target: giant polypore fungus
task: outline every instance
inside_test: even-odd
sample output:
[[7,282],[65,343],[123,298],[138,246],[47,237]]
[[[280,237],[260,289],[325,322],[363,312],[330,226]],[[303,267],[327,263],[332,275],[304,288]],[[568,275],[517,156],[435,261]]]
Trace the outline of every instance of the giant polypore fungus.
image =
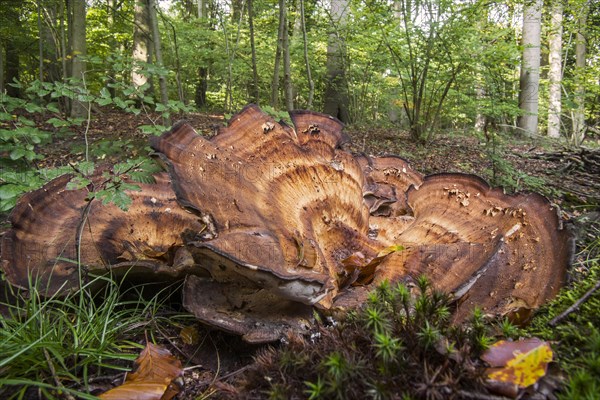
[[353,155],[340,148],[346,138],[339,120],[317,113],[302,111],[290,113],[294,128],[277,122],[255,106],[247,106],[211,139],[198,135],[190,125],[181,122],[160,137],[153,137],[150,142],[167,166],[169,177],[158,175],[156,184],[140,184],[140,191],[129,192],[133,202],[128,212],[87,198],[89,189],[65,190],[71,176],[63,176],[24,196],[11,214],[12,229],[2,238],[2,267],[10,284],[26,288],[31,276],[41,282],[47,293],[76,288],[91,275],[132,270],[139,276],[185,278],[183,305],[204,323],[243,336],[249,343],[276,340],[288,329],[303,329],[311,323],[313,309],[341,309],[359,305],[373,285],[384,280],[407,281],[423,274],[430,278],[435,287],[453,294],[457,300],[456,321],[463,319],[476,305],[493,314],[525,314],[556,294],[563,282],[571,254],[572,241],[552,204],[538,194],[507,195],[475,176],[462,174],[440,174],[423,177],[400,157]]

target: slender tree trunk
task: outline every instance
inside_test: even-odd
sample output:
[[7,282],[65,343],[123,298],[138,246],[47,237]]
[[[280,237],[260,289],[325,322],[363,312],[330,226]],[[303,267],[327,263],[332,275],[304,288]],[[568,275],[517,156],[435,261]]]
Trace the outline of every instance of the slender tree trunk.
[[286,12],[285,5],[285,0],[279,0],[279,19],[278,38],[276,50],[275,59],[273,78],[272,83],[271,101],[271,105],[274,109],[278,107],[279,99],[279,87],[281,56],[282,52],[285,28],[285,16]]
[[562,25],[563,13],[563,9],[562,0],[553,0],[551,14],[551,19],[549,45],[549,62],[550,66],[549,73],[549,100],[548,123],[547,135],[550,137],[556,138],[560,137],[561,114],[561,91],[562,71],[561,67],[562,61],[562,35],[563,29]]
[[[157,15],[157,4],[156,0],[149,0],[149,12],[152,35],[154,46],[154,51],[156,63],[159,67],[163,67],[162,50]],[[168,95],[168,91],[166,77],[164,74],[159,74],[159,83],[161,103],[166,106],[169,100]],[[170,117],[164,115],[163,120],[163,125],[167,126],[171,125]]]
[[289,23],[288,19],[286,14],[284,25],[284,30],[282,47],[283,53],[284,77],[284,90],[285,96],[286,110],[290,111],[294,109],[293,98],[293,88],[291,75],[290,46]]
[[518,118],[517,125],[528,136],[536,135],[538,131],[539,81],[540,54],[541,34],[541,20],[543,0],[534,0],[526,4],[523,14],[523,28],[522,39],[523,51],[520,78],[519,105],[522,115]]
[[148,82],[148,77],[143,74],[140,63],[146,63],[150,61],[149,54],[150,41],[149,40],[150,29],[148,0],[135,0],[134,13],[133,50],[132,56],[134,63],[131,75],[132,84],[138,89]]
[[308,44],[305,13],[304,0],[299,0],[300,4],[300,20],[302,32],[303,40],[303,52],[307,78],[309,86],[309,90],[307,104],[307,109],[312,109],[312,105],[314,94],[314,82],[312,78],[311,69],[309,60],[308,49]]
[[586,91],[584,74],[586,63],[586,55],[587,51],[586,44],[586,32],[588,8],[586,4],[581,11],[578,21],[578,29],[576,37],[576,44],[575,55],[576,59],[575,66],[575,75],[576,79],[575,98],[576,108],[573,114],[572,122],[573,128],[573,142],[578,146],[582,143],[585,137],[586,126],[585,125],[585,99]]
[[345,41],[341,32],[345,29],[349,0],[331,0],[331,16],[335,31],[329,35],[327,50],[327,79],[326,88],[324,96],[324,112],[337,118],[346,123],[350,122],[349,107],[349,99],[347,91],[347,85],[345,73]]
[[[73,0],[73,11],[71,31],[72,54],[73,54],[71,69],[71,77],[78,80],[85,81],[85,76],[86,66],[82,59],[86,54],[86,0]],[[88,105],[81,102],[81,101],[74,99],[71,105],[71,117],[83,117],[87,115],[87,109]]]
[[250,89],[250,102],[257,104],[259,103],[259,88],[257,66],[256,54],[255,39],[253,19],[254,9],[252,0],[248,0],[248,18],[250,39],[251,49],[251,59],[253,75],[252,81]]
[[62,78],[65,82],[70,75],[69,74],[67,59],[68,48],[69,49],[66,31],[67,31],[66,26],[68,23],[66,20],[65,15],[69,15],[68,8],[68,2],[64,7],[60,6],[58,11],[59,15],[60,45],[60,55],[62,66]]
[[197,0],[197,16],[200,20],[201,19],[205,17],[205,11],[204,0]]
[[[13,35],[9,36],[4,44],[5,54],[5,88],[8,95],[12,97],[20,97],[20,89],[11,85],[15,80],[20,80],[20,53],[19,48],[16,42],[17,37]],[[7,7],[7,13],[9,18],[14,18],[16,28],[20,29],[22,25],[19,15],[19,12],[13,7]]]
[[38,55],[39,59],[38,70],[38,78],[40,82],[44,81],[44,54],[43,35],[42,14],[40,0],[37,0],[36,7],[37,5],[37,21],[38,33],[39,37],[38,38]]
[[[483,132],[486,124],[487,118],[480,108],[477,111],[475,122],[475,129],[479,132]],[[483,102],[487,93],[483,84],[477,81],[475,88],[475,92],[478,103]]]
[[1,41],[0,44],[0,95],[4,94],[5,86],[5,49]]
[[177,36],[177,32],[173,24],[167,17],[163,18],[163,22],[166,26],[168,24],[171,29],[173,40],[173,47],[175,55],[175,74],[178,98],[182,103],[187,104],[185,97],[182,83],[181,78],[181,63],[179,53],[179,49]]
[[[199,66],[197,71],[198,75],[195,92],[195,102],[197,108],[203,108],[207,105],[208,77],[209,68],[206,66]],[[199,29],[213,29],[204,22],[208,18],[207,9],[207,0],[197,0],[197,19]]]

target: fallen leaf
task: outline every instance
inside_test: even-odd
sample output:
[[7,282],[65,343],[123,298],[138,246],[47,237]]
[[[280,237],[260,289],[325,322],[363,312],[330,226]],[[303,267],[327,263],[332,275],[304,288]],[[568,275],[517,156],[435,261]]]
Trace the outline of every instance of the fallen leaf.
[[179,388],[173,381],[183,373],[181,362],[176,358],[167,350],[148,342],[146,346],[135,361],[137,368],[135,372],[128,374],[125,383],[110,390],[100,395],[99,398],[106,400],[169,400],[179,393]]
[[525,388],[534,384],[546,374],[548,363],[552,361],[553,355],[549,343],[536,338],[532,338],[513,342],[503,341],[499,341],[492,346],[480,357],[492,367],[487,370],[488,379],[493,382],[502,382],[516,385],[520,388]]
[[199,333],[195,325],[190,325],[192,326],[186,326],[182,328],[179,335],[182,340],[185,344],[192,345],[197,344],[199,339]]
[[377,258],[385,256],[395,252],[402,251],[405,249],[404,246],[400,245],[392,245],[390,246],[385,248],[378,253]]

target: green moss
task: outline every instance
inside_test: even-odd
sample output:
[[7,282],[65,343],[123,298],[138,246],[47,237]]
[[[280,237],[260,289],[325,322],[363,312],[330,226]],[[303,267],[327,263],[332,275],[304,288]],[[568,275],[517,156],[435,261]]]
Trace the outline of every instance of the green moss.
[[489,324],[485,324],[481,312],[473,318],[473,322],[460,327],[452,325],[449,318],[451,305],[449,297],[431,289],[430,282],[421,277],[413,290],[402,284],[393,286],[386,282],[373,291],[364,307],[341,321],[327,325],[321,324],[313,334],[310,342],[298,337],[291,337],[287,346],[257,357],[257,362],[246,378],[248,392],[266,392],[279,396],[283,387],[288,398],[334,399],[351,398],[389,398],[396,395],[405,398],[447,398],[460,389],[482,390],[481,371],[478,350],[484,348],[492,339],[487,335]]

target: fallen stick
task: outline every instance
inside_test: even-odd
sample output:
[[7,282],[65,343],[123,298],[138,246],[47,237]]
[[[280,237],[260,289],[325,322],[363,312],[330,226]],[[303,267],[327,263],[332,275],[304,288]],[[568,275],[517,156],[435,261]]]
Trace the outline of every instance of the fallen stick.
[[590,297],[591,297],[594,292],[600,288],[600,281],[599,281],[590,289],[579,299],[575,303],[560,314],[554,318],[548,324],[553,327],[555,326],[570,314],[578,309],[582,303],[583,303]]

